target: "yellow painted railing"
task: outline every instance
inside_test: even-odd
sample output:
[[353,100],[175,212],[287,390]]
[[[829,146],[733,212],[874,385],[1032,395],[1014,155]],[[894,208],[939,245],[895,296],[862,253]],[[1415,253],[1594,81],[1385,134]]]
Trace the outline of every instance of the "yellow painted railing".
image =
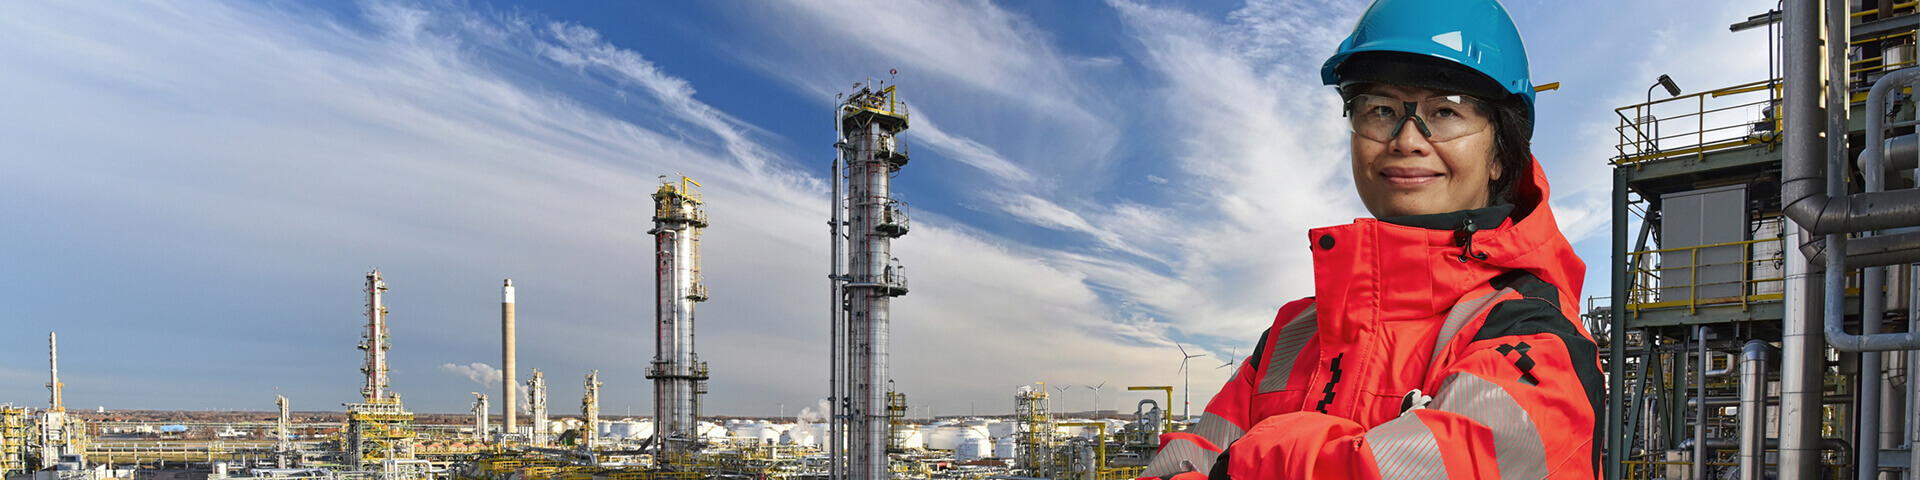
[[1689,94],[1618,108],[1616,155],[1611,161],[1614,165],[1632,165],[1648,161],[1691,155],[1702,157],[1711,151],[1776,141],[1780,128],[1779,108],[1768,109],[1780,98],[1780,80],[1774,79]]
[[[1642,251],[1629,254],[1633,267],[1629,272],[1633,280],[1625,308],[1637,315],[1641,310],[1685,306],[1693,313],[1702,305],[1740,304],[1744,311],[1752,302],[1779,300],[1782,296],[1780,287],[1764,294],[1762,285],[1784,286],[1784,276],[1772,275],[1757,277],[1753,266],[1758,263],[1780,261],[1779,250],[1763,258],[1755,258],[1755,247],[1769,242],[1784,248],[1784,238],[1769,238],[1696,246]],[[1700,269],[1717,266],[1735,266],[1740,270],[1739,281],[1701,282]],[[1738,261],[1701,262],[1702,250],[1727,248],[1734,247],[1741,251]],[[1703,298],[1699,295],[1700,288],[1719,285],[1740,285],[1740,295]],[[1684,299],[1660,299],[1660,292],[1672,290],[1685,287],[1687,294]]]

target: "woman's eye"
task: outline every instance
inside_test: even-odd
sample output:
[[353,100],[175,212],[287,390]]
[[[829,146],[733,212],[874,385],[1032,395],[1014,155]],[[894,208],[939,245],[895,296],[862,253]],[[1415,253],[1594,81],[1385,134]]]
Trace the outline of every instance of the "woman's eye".
[[1370,116],[1385,118],[1394,117],[1398,115],[1392,107],[1384,106],[1373,106],[1368,109],[1366,113]]
[[1435,118],[1451,118],[1459,116],[1457,112],[1451,108],[1439,108],[1428,115]]

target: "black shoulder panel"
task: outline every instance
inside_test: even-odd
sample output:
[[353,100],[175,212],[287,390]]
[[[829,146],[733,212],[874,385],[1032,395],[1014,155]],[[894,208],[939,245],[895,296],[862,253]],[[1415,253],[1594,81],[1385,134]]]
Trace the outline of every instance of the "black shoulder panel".
[[1555,335],[1566,347],[1574,370],[1592,407],[1595,418],[1592,463],[1598,473],[1601,443],[1597,438],[1604,429],[1604,379],[1598,367],[1597,346],[1578,330],[1575,322],[1565,317],[1560,308],[1558,289],[1533,275],[1520,271],[1512,271],[1495,278],[1489,283],[1496,288],[1514,288],[1523,298],[1504,301],[1494,307],[1487,316],[1484,324],[1472,341],[1477,341],[1508,336],[1531,335],[1545,333]]
[[[1245,360],[1255,365],[1256,371],[1264,369],[1267,361],[1263,356],[1272,328],[1270,327],[1261,334],[1251,355]],[[1264,375],[1265,372],[1258,372]]]

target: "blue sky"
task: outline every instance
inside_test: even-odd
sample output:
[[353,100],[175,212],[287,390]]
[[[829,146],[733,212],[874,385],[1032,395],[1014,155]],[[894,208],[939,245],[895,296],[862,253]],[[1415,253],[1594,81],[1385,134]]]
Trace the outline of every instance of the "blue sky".
[[[895,244],[915,290],[894,303],[893,376],[914,405],[941,414],[1007,412],[1019,384],[1069,385],[1067,408],[1091,408],[1096,383],[1103,409],[1134,403],[1124,385],[1180,384],[1178,341],[1209,356],[1194,361],[1193,409],[1199,409],[1282,303],[1310,292],[1304,230],[1364,216],[1347,177],[1345,127],[1316,70],[1366,4],[1357,1],[1045,2],[926,1],[556,2],[154,0],[150,1],[0,2],[0,215],[10,226],[0,245],[0,301],[8,310],[0,353],[0,403],[45,404],[45,331],[59,331],[70,407],[269,410],[276,392],[302,410],[330,410],[357,398],[362,274],[379,266],[392,286],[393,386],[417,412],[464,412],[472,391],[497,392],[474,363],[498,366],[498,282],[510,276],[519,288],[520,368],[546,371],[555,412],[573,412],[587,370],[601,370],[605,413],[650,412],[651,302],[649,198],[661,175],[685,174],[703,182],[711,222],[702,250],[712,298],[698,310],[698,350],[713,370],[708,412],[739,415],[794,414],[826,393],[826,188],[833,96],[871,78],[897,85],[915,115],[905,138],[915,155],[894,188],[912,206],[916,230]],[[1507,2],[1529,46],[1536,83],[1563,82],[1564,88],[1540,95],[1535,149],[1553,182],[1561,227],[1591,265],[1586,295],[1604,296],[1613,108],[1639,102],[1655,76],[1668,73],[1688,92],[1764,79],[1765,33],[1726,30],[1773,2]]]

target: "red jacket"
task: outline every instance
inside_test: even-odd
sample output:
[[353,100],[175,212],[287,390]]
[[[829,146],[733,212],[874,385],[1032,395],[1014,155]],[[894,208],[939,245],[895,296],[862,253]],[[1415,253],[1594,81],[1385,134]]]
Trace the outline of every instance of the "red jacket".
[[1380,221],[1372,219],[1309,231],[1315,274],[1315,296],[1285,305],[1237,375],[1213,398],[1193,430],[1163,435],[1161,448],[1146,472],[1147,477],[1230,477],[1237,480],[1385,478],[1594,478],[1598,469],[1599,445],[1595,440],[1604,389],[1595,344],[1576,319],[1584,265],[1561,234],[1545,199],[1549,189],[1536,162],[1518,192],[1510,216],[1506,207]]

